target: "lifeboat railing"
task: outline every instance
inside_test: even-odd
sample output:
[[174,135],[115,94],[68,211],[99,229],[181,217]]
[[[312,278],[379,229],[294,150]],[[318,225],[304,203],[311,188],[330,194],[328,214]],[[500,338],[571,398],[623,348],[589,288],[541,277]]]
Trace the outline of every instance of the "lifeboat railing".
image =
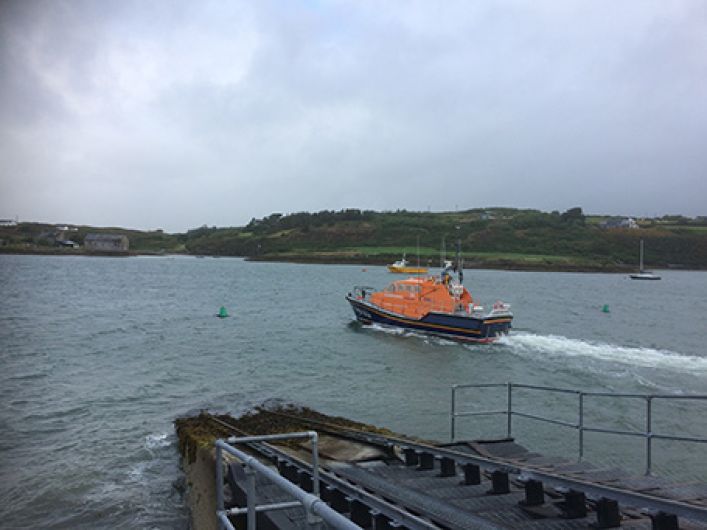
[[[657,400],[671,400],[707,402],[707,395],[691,394],[646,394],[630,393],[590,392],[573,389],[506,382],[508,383],[458,384],[451,386],[450,431],[450,439],[453,443],[456,439],[456,428],[457,418],[502,415],[506,415],[506,436],[512,439],[513,417],[520,417],[576,430],[578,434],[578,460],[582,461],[585,450],[585,433],[590,432],[635,437],[643,437],[645,441],[645,474],[650,475],[652,471],[653,440],[667,440],[703,444],[707,443],[707,437],[681,436],[669,433],[658,433],[653,431],[653,402]],[[644,430],[629,430],[613,429],[585,424],[585,407],[587,399],[602,397],[621,399],[643,400],[645,404]],[[513,405],[513,389],[522,389],[548,393],[573,395],[577,397],[577,422],[572,422],[514,410]],[[506,402],[504,410],[458,411],[457,399],[459,391],[465,389],[501,388],[506,387]]]

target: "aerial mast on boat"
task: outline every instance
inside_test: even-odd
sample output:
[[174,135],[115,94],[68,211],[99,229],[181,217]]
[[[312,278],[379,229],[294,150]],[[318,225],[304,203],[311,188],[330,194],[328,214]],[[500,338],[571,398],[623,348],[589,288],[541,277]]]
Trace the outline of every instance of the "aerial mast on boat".
[[459,234],[460,226],[456,226],[457,234],[456,259],[456,264],[458,276],[459,284],[463,283],[463,259],[461,255],[461,239]]
[[417,238],[416,246],[417,254],[417,270],[416,274],[420,274],[421,273],[420,262],[420,237],[418,233]]
[[440,268],[443,269],[445,268],[446,260],[446,236],[443,236],[442,239],[441,243],[440,262]]

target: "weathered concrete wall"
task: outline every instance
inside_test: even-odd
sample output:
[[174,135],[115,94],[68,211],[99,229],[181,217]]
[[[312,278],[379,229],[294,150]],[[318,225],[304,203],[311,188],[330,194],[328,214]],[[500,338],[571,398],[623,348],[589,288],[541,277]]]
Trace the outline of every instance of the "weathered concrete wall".
[[215,457],[215,451],[204,447],[196,447],[194,460],[190,462],[189,454],[185,454],[182,458],[182,466],[185,473],[187,486],[187,504],[190,508],[192,528],[196,530],[218,530],[219,526],[216,516]]
[[[262,409],[257,409],[236,419],[227,415],[213,415],[203,411],[197,416],[178,418],[175,422],[182,464],[187,486],[186,501],[191,513],[192,527],[196,530],[215,530],[219,528],[216,516],[215,439],[226,438],[233,434],[233,430],[215,420],[226,421],[243,432],[251,434],[265,434],[300,431],[308,426],[297,421],[297,417],[313,419],[335,423],[341,426],[382,433],[392,432],[341,418],[326,416],[310,409],[285,405],[277,411],[289,413],[292,417],[277,416]],[[381,452],[377,449],[349,441],[343,443],[338,439],[320,435],[319,450],[321,457],[336,460],[348,461],[382,456]],[[309,459],[311,450],[308,445],[298,440],[281,445],[282,449],[294,452],[297,456],[305,461]]]

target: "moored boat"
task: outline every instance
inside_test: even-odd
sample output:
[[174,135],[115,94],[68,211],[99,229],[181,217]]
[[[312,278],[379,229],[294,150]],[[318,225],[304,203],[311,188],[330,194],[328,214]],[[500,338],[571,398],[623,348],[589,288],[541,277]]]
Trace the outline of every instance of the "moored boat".
[[662,278],[655,274],[650,271],[644,270],[643,266],[643,262],[644,248],[643,240],[641,238],[640,243],[639,273],[634,273],[629,275],[631,279],[638,280],[659,280]]
[[358,321],[366,325],[375,324],[419,331],[428,334],[439,335],[460,340],[485,343],[492,342],[509,332],[513,317],[509,305],[499,301],[495,303],[490,311],[485,311],[482,306],[476,305],[470,293],[462,284],[463,273],[460,266],[458,280],[452,279],[451,268],[446,267],[440,276],[411,277],[403,280],[394,281],[382,291],[377,291],[370,287],[357,286],[346,297],[352,307]]
[[642,271],[638,273],[634,273],[629,275],[631,279],[638,280],[660,280],[661,277],[649,271]]
[[394,273],[417,274],[425,274],[429,271],[427,267],[419,267],[410,266],[408,259],[407,261],[404,254],[403,258],[387,266],[388,270]]

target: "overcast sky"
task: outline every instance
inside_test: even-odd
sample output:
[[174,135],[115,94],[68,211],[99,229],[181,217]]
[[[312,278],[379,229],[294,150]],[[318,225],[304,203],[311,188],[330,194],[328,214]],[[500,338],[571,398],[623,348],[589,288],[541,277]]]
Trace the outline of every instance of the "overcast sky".
[[236,226],[271,213],[343,208],[431,210],[438,211],[497,205],[562,210],[579,205],[588,213],[647,215],[673,213],[707,216],[707,4],[704,0],[470,1],[265,1],[235,2],[1,0],[0,5],[0,218],[182,231],[199,225]]

